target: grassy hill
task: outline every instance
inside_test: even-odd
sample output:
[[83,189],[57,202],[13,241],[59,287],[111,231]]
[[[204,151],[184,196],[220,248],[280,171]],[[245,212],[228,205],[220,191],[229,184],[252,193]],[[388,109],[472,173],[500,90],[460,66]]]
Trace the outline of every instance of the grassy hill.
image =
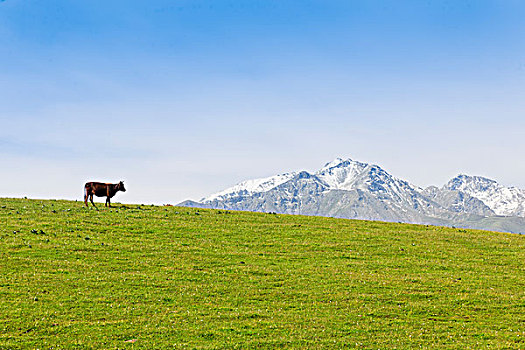
[[525,236],[460,229],[325,218],[183,208],[116,204],[114,208],[86,209],[81,202],[16,199],[0,199],[0,348],[74,348],[121,349],[198,348],[352,348],[375,349],[434,348],[461,349],[502,348],[525,349]]

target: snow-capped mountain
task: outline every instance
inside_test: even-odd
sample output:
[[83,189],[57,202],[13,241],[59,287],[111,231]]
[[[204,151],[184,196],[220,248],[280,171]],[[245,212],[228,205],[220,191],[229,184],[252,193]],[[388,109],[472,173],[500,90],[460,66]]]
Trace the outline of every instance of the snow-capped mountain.
[[393,176],[378,166],[347,159],[337,158],[312,174],[306,171],[286,173],[265,178],[249,180],[195,202],[185,201],[179,205],[224,209],[327,216],[427,224],[433,224],[517,232],[525,232],[525,191],[515,188],[508,188],[488,179],[463,175],[454,178],[441,188],[433,186],[423,189]]
[[480,200],[490,208],[498,215],[507,216],[516,216],[525,217],[525,190],[514,187],[506,187],[493,180],[478,176],[459,175],[447,183],[444,188],[465,193]]
[[333,161],[326,164],[325,166],[315,173],[315,175],[327,184],[332,189],[350,190],[355,187],[355,183],[358,176],[363,173],[368,166],[368,164],[350,160],[350,159],[345,160],[338,158]]
[[295,177],[297,173],[287,173],[265,178],[244,181],[232,187],[220,192],[214,194],[208,197],[201,199],[201,202],[208,202],[216,200],[225,200],[229,198],[235,197],[252,195],[256,193],[261,193],[266,192]]

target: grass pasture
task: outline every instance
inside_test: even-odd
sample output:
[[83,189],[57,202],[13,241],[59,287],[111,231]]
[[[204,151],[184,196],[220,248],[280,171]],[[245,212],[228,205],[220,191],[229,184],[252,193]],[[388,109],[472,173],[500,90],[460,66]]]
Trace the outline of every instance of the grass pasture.
[[416,225],[173,207],[128,205],[116,204],[114,208],[85,209],[82,202],[0,198],[0,349],[141,349],[186,348],[195,349],[258,348],[457,349],[525,349],[525,236],[511,234]]

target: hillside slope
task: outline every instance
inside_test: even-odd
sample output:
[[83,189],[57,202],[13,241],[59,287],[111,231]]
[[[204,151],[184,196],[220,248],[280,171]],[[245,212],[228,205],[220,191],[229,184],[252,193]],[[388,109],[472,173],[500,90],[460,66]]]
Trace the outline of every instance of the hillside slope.
[[523,265],[525,254],[525,236],[509,234],[428,226],[327,218],[188,208],[127,205],[116,204],[114,209],[85,209],[82,202],[0,199],[0,348],[108,348],[161,349],[184,348],[208,349],[225,348],[354,348],[375,349],[443,348],[447,349],[486,348],[524,349],[525,344],[525,275]]

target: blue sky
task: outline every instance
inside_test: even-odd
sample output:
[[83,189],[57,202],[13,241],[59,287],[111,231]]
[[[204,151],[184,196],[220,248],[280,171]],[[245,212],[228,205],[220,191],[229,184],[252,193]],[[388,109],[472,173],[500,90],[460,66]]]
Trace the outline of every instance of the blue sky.
[[176,203],[186,199],[197,199],[243,180],[297,170],[315,170],[338,156],[378,164],[394,175],[421,186],[441,185],[459,173],[487,176],[507,185],[525,187],[525,163],[520,155],[525,151],[525,21],[525,4],[520,1],[288,1],[284,0],[146,1],[57,1],[3,0],[0,9],[0,196],[81,199],[83,182],[90,180],[125,181],[129,190],[116,200],[139,203]]

